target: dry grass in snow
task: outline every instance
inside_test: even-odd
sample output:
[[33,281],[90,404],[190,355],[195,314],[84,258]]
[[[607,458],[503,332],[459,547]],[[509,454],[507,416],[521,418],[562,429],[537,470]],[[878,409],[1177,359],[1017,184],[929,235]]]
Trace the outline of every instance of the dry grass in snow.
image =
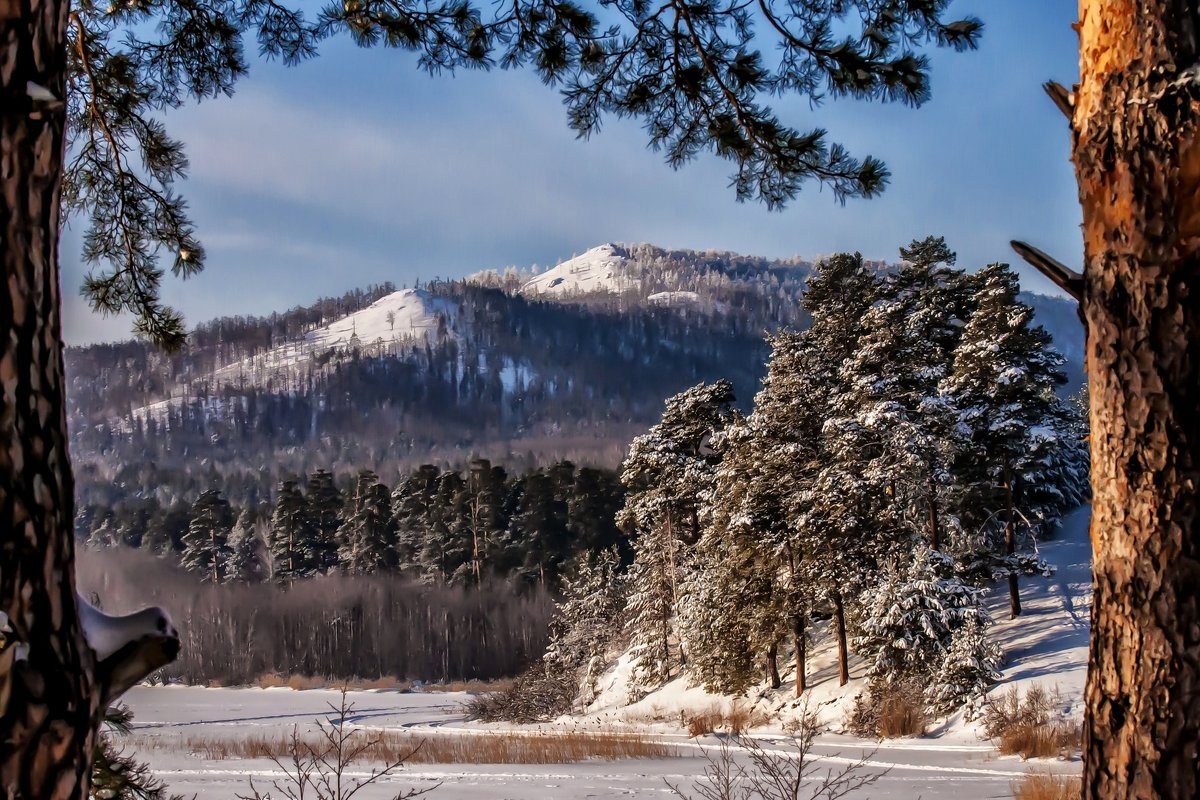
[[1081,796],[1081,778],[1076,775],[1059,775],[1048,773],[1038,773],[1034,772],[1027,775],[1013,787],[1013,793],[1015,800],[1078,800]]
[[[361,755],[364,760],[388,763],[401,760],[408,764],[565,764],[591,760],[656,759],[680,756],[677,748],[636,734],[612,733],[491,733],[421,736],[414,734],[371,731],[372,743]],[[216,737],[186,736],[176,740],[156,738],[139,741],[136,746],[182,750],[205,760],[288,758],[292,747],[291,735],[280,734],[272,737],[258,736]],[[321,739],[301,738],[302,746],[314,749],[321,745]]]

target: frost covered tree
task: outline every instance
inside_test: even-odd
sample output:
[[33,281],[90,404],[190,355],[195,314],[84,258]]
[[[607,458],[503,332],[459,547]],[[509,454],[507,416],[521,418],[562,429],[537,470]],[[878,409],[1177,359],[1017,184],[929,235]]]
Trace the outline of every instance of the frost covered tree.
[[617,521],[634,539],[634,562],[630,570],[629,627],[638,680],[644,688],[658,685],[670,678],[673,667],[682,661],[674,619],[691,564],[691,551],[700,536],[704,511],[703,500],[710,489],[719,459],[709,442],[732,420],[733,385],[722,380],[712,384],[701,384],[667,399],[661,420],[645,434],[634,439],[622,467],[621,479],[628,493]]
[[[779,645],[805,609],[797,606],[788,558],[795,555],[788,549],[790,541],[779,489],[770,463],[761,458],[761,444],[748,421],[736,418],[712,443],[721,457],[711,490],[706,497],[708,523],[696,549],[695,564],[687,582],[679,617],[693,678],[711,691],[740,694],[762,679],[775,689],[781,684],[778,663]],[[797,680],[803,682],[803,659],[798,660]],[[802,652],[803,640],[795,642]]]
[[606,650],[621,632],[619,621],[624,611],[625,599],[625,583],[619,556],[615,548],[589,554],[581,552],[563,580],[562,597],[555,604],[555,612],[550,627],[550,640],[544,660],[548,668],[577,674],[582,685],[581,696],[585,704],[594,696],[597,682],[606,665]]
[[298,579],[310,576],[313,572],[312,545],[317,532],[308,503],[300,491],[296,480],[288,479],[282,482],[276,500],[269,527],[269,546],[271,558],[271,576],[274,583],[289,584]]
[[880,291],[880,277],[866,266],[859,254],[839,254],[822,263],[805,296],[804,306],[813,319],[810,329],[792,343],[800,349],[788,358],[803,366],[805,374],[779,383],[783,391],[771,403],[776,409],[792,395],[809,405],[812,416],[804,420],[807,442],[795,449],[803,465],[787,497],[786,506],[796,533],[795,549],[803,553],[804,578],[833,609],[832,625],[837,644],[840,684],[848,683],[847,603],[869,579],[880,551],[879,544],[895,531],[883,529],[873,515],[883,502],[878,486],[862,478],[866,454],[855,449],[852,427],[842,424],[837,403],[849,393],[845,365],[851,362],[865,332],[864,322]]
[[982,635],[992,622],[981,600],[983,591],[962,582],[954,573],[953,560],[919,542],[910,555],[893,557],[884,567],[879,583],[868,591],[863,601],[863,614],[855,647],[867,659],[869,677],[880,687],[913,681],[926,685],[929,702],[943,710],[974,698],[992,679],[1002,659],[999,649]]
[[189,571],[199,575],[202,580],[216,584],[223,583],[227,578],[227,565],[232,551],[229,542],[234,520],[230,506],[217,489],[210,489],[203,492],[191,506],[191,520],[184,538],[184,549],[181,555],[181,564]]
[[992,264],[976,274],[976,307],[954,352],[952,370],[942,383],[942,392],[955,415],[959,473],[963,476],[959,515],[973,554],[993,554],[992,577],[1008,577],[1012,616],[1020,615],[1018,574],[1047,571],[1047,566],[1031,555],[1019,552],[1020,528],[1030,519],[1022,507],[1023,485],[1038,480],[1056,446],[1064,444],[1071,431],[1065,406],[1054,391],[1065,382],[1062,357],[1051,346],[1049,334],[1032,322],[1033,310],[1019,301],[1017,275],[1005,264]]
[[392,496],[392,509],[398,528],[397,539],[398,561],[402,567],[418,575],[421,571],[421,557],[430,529],[430,512],[437,490],[440,472],[436,466],[427,464],[421,466],[398,485]]

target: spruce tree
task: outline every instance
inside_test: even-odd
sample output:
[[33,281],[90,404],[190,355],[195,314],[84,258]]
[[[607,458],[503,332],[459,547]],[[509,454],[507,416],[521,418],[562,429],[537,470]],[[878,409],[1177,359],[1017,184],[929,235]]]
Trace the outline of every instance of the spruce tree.
[[607,665],[605,658],[607,649],[620,632],[619,620],[624,610],[625,588],[620,559],[615,548],[598,551],[582,551],[568,568],[563,583],[561,599],[555,602],[555,611],[550,626],[545,662],[548,668],[575,674],[581,680],[582,696],[585,706],[595,694],[597,681]]
[[341,493],[335,486],[332,473],[322,469],[316,471],[309,476],[305,492],[314,529],[312,560],[312,567],[317,574],[324,574],[332,571],[338,567],[338,549],[337,532],[342,522],[341,515],[344,503]]
[[545,471],[539,470],[525,475],[517,508],[509,522],[509,541],[519,549],[523,576],[527,582],[554,586],[568,547],[567,504],[558,493],[556,480]]
[[992,622],[982,603],[983,591],[960,581],[954,573],[953,560],[919,542],[910,554],[893,556],[885,566],[879,583],[866,594],[860,633],[854,645],[868,660],[868,673],[878,688],[905,683],[925,684],[931,704],[944,711],[980,696],[993,679],[1002,657],[998,648],[983,635]]
[[311,515],[309,504],[299,490],[297,480],[287,479],[281,482],[269,528],[272,581],[281,584],[287,584],[313,574],[313,542],[316,536],[316,527]]
[[208,489],[201,494],[191,507],[191,519],[184,540],[184,550],[181,556],[181,563],[185,569],[200,576],[202,580],[216,584],[223,583],[227,578],[227,564],[232,551],[229,540],[233,525],[232,509],[218,489]]

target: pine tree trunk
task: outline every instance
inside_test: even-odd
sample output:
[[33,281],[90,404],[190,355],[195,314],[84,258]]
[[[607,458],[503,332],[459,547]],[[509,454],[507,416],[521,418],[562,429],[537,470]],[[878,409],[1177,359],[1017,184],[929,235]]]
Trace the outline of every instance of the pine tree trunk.
[[799,698],[807,687],[806,682],[806,641],[805,620],[802,615],[797,614],[793,618],[794,656],[795,671],[796,677],[795,696]]
[[780,687],[782,683],[778,667],[778,644],[773,642],[769,647],[766,654],[766,677],[771,688],[776,689]]
[[1197,486],[1200,463],[1200,130],[1200,89],[1193,71],[1200,55],[1200,11],[1195,0],[1080,0],[1081,83],[1075,94],[1073,154],[1083,212],[1086,287],[1083,307],[1088,329],[1093,501],[1094,597],[1084,740],[1084,793],[1087,798],[1194,798],[1200,791],[1200,599],[1200,532],[1197,521]]
[[840,592],[836,592],[833,596],[834,608],[835,612],[834,616],[838,653],[839,679],[839,685],[845,686],[849,682],[848,659],[848,651],[843,598]]
[[929,494],[928,503],[930,535],[930,547],[936,551],[940,551],[941,547],[936,490],[932,466],[930,468],[928,482],[928,492]]
[[[1016,551],[1015,540],[1015,514],[1011,472],[1006,464],[1005,469],[1005,486],[1007,510],[1006,522],[1004,531],[1006,556],[1013,557]],[[1021,605],[1019,593],[1019,583],[1017,573],[1013,570],[1010,562],[1008,581],[1010,600],[1010,612],[1011,618],[1015,618],[1021,614]]]
[[73,561],[73,483],[67,451],[57,246],[64,123],[62,107],[34,106],[26,90],[30,81],[62,98],[64,90],[66,3],[55,0],[0,0],[0,260],[4,261],[5,284],[0,290],[0,609],[9,617],[11,629],[0,652],[0,797],[60,800],[85,797],[89,763],[99,717],[94,655],[83,639],[76,612]]

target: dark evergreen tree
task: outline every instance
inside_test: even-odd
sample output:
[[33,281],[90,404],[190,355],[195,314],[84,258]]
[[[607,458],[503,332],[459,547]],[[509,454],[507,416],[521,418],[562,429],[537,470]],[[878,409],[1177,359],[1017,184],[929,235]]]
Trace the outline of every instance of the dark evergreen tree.
[[281,584],[289,584],[298,579],[307,577],[313,573],[313,545],[316,535],[316,528],[309,505],[300,491],[296,480],[289,479],[282,482],[276,500],[269,528],[272,581]]
[[518,506],[509,523],[509,541],[519,547],[522,557],[521,570],[525,580],[542,584],[555,584],[567,553],[568,542],[567,505],[557,492],[559,482],[550,474],[540,470],[525,475]]
[[340,542],[339,560],[342,571],[352,574],[370,574],[394,571],[397,567],[397,526],[391,512],[391,494],[372,471],[364,470],[359,473],[354,490],[349,498],[344,521],[337,534]]
[[201,579],[216,584],[224,582],[227,578],[227,563],[232,552],[229,542],[234,520],[230,506],[217,489],[209,489],[202,493],[192,505],[190,525],[184,539],[184,547],[180,563],[188,570],[199,575]]
[[341,493],[335,486],[332,474],[326,470],[317,470],[309,476],[305,493],[315,532],[313,543],[312,565],[316,573],[324,574],[333,570],[338,566],[338,547],[337,532],[342,522],[341,515],[344,505]]
[[421,466],[395,489],[392,496],[392,510],[398,526],[397,543],[397,559],[402,568],[421,575],[422,569],[421,565],[426,542],[431,532],[431,510],[437,490],[440,472],[436,466],[427,464]]

